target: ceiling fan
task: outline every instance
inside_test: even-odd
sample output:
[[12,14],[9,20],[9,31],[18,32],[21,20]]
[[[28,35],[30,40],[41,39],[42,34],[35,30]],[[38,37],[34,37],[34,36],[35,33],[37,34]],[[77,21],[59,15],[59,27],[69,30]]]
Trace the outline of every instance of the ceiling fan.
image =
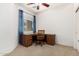
[[77,13],[79,9],[79,5],[75,12],[76,13]]
[[[46,3],[42,3],[40,4],[46,7],[49,7],[50,5]],[[40,5],[38,3],[36,7],[38,11],[40,9]],[[36,6],[36,3],[29,3],[26,5],[34,5],[35,4]]]

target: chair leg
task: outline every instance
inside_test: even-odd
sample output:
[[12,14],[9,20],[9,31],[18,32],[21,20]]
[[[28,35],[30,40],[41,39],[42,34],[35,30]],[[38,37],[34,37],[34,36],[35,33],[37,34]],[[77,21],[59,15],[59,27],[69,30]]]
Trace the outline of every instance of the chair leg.
[[37,41],[35,41],[35,46],[37,46]]
[[47,42],[43,42],[44,46],[46,43]]
[[37,46],[37,45],[41,43],[38,41],[37,40],[35,45]]
[[45,44],[45,42],[41,41],[36,41],[35,47],[36,46],[38,45],[36,44],[40,44],[42,48],[43,44]]
[[43,46],[43,42],[41,42],[41,46]]
[[41,46],[42,48],[42,44],[41,42]]
[[37,42],[36,41],[35,46],[37,46]]

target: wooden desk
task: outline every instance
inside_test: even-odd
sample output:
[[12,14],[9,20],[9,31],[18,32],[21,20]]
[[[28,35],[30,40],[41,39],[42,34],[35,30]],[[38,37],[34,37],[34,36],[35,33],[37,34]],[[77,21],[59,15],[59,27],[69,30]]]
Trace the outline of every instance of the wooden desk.
[[[36,37],[38,34],[31,34],[29,35],[22,35],[22,38],[20,40],[20,44],[22,44],[22,45],[27,47],[33,45],[31,44],[35,43]],[[53,34],[45,34],[45,42],[50,45],[55,45],[55,35]]]

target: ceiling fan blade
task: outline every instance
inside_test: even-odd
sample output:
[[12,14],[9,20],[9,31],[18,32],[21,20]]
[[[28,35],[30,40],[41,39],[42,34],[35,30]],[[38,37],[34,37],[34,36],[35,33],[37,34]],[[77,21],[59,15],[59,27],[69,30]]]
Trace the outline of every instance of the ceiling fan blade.
[[37,7],[37,10],[39,10],[39,4]]
[[75,13],[77,13],[79,9],[79,5],[78,7]]
[[42,3],[43,6],[49,7],[49,4],[45,3]]
[[29,3],[26,5],[31,5],[36,3]]

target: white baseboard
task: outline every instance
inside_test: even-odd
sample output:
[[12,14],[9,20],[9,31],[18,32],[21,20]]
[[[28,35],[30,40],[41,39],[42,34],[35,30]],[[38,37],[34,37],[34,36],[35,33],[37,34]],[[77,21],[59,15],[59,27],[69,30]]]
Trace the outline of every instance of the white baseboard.
[[56,42],[56,44],[63,45],[63,46],[74,47],[72,46],[71,45],[59,42]]
[[2,51],[0,51],[0,56],[4,56],[12,52],[17,46],[14,47],[8,50]]

